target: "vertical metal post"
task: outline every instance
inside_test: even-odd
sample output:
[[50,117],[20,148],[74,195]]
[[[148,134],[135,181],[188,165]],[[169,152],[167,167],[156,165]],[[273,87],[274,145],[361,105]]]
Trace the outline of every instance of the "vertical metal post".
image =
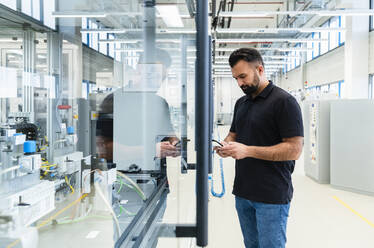
[[[213,93],[212,74],[212,38],[213,37],[209,36],[209,59],[208,63],[209,67],[209,79],[208,83],[209,91],[209,151],[212,151],[212,144],[211,140],[213,135],[213,124],[214,120],[213,105],[214,100],[213,97]],[[211,174],[212,172],[212,163],[213,161],[212,152],[210,152],[209,161],[208,173]]]
[[47,38],[47,57],[48,71],[48,75],[51,76],[50,88],[48,92],[47,121],[47,135],[49,143],[47,156],[49,161],[52,161],[53,155],[53,146],[55,138],[55,132],[60,128],[56,118],[57,102],[53,97],[57,97],[60,93],[59,91],[61,88],[60,82],[62,66],[62,36],[57,33],[49,32]]
[[144,62],[147,63],[154,63],[155,61],[155,51],[156,23],[155,25],[156,20],[155,9],[156,1],[154,0],[144,0],[144,5],[143,26],[143,35],[144,57]]
[[[23,86],[23,112],[29,112],[33,115],[33,109],[34,111],[33,94],[32,75],[35,70],[35,59],[36,51],[35,36],[35,32],[31,30],[25,30],[23,39],[24,57],[24,72],[25,72],[23,80],[24,85]],[[32,121],[33,117],[32,115]]]
[[[181,113],[180,118],[181,130],[181,156],[183,160],[187,163],[187,70],[188,72],[187,63],[187,39],[185,35],[184,34],[181,38]],[[181,169],[181,173],[183,173],[183,174],[187,173],[187,168],[184,167],[182,161]]]
[[196,85],[195,89],[196,93],[196,100],[195,104],[196,120],[195,126],[196,130],[197,158],[197,172],[196,176],[197,192],[196,225],[197,223],[197,246],[207,246],[208,242],[208,177],[209,157],[211,152],[209,149],[209,93],[209,48],[208,25],[208,0],[200,0],[196,1],[197,7],[196,19],[197,33],[197,40],[196,45],[197,51],[196,76]]

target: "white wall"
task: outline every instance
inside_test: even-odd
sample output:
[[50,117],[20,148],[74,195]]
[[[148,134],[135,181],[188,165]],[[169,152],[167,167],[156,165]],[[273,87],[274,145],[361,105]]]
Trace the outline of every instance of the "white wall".
[[[301,68],[300,67],[287,73],[286,75],[282,75],[277,83],[281,87],[285,89],[293,89],[293,90],[302,88],[302,83],[306,81],[308,82],[308,86],[313,86],[336,82],[344,79],[344,60],[345,56],[344,52],[345,46],[343,45],[315,59],[304,64],[305,73],[304,78],[301,72]],[[368,67],[369,74],[374,74],[374,32],[369,32],[369,63]]]
[[215,83],[215,98],[214,96],[215,102],[215,113],[232,113],[233,111],[236,100],[243,96],[244,94],[240,88],[235,80],[231,78],[216,78]]

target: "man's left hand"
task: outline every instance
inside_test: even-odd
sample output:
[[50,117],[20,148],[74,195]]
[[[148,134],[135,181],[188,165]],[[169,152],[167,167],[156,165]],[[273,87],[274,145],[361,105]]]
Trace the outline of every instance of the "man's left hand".
[[228,145],[226,145],[220,149],[220,150],[226,154],[228,154],[233,158],[238,160],[243,159],[247,157],[249,157],[249,147],[243,144],[236,142],[229,142]]

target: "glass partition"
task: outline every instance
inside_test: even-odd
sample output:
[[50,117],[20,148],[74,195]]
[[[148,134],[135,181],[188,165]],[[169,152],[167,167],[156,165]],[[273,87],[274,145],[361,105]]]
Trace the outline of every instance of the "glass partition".
[[[0,104],[1,123],[0,206],[0,247],[22,247],[27,242],[32,242],[33,247],[85,247],[176,247],[180,245],[189,245],[194,242],[192,238],[176,239],[176,229],[179,224],[188,227],[196,225],[196,196],[193,189],[186,191],[184,187],[195,188],[194,122],[194,97],[196,46],[196,28],[193,18],[181,19],[180,15],[187,16],[188,10],[185,4],[146,6],[138,4],[122,5],[123,16],[107,14],[111,17],[90,18],[84,22],[84,29],[90,29],[105,28],[105,32],[89,31],[81,34],[82,20],[66,18],[58,20],[60,33],[52,32],[41,33],[33,29],[8,33],[1,31]],[[22,1],[22,10],[34,13],[32,1]],[[178,23],[171,23],[166,13],[177,13]],[[88,11],[73,6],[65,11]],[[48,23],[54,25],[55,21],[49,16]],[[120,28],[126,31],[120,32],[109,31]]]

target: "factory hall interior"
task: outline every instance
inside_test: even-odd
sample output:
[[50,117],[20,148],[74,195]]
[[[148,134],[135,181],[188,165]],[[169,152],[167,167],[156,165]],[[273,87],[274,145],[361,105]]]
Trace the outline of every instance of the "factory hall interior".
[[369,131],[374,127],[374,0],[0,0],[0,248],[195,248],[374,248],[374,132]]

